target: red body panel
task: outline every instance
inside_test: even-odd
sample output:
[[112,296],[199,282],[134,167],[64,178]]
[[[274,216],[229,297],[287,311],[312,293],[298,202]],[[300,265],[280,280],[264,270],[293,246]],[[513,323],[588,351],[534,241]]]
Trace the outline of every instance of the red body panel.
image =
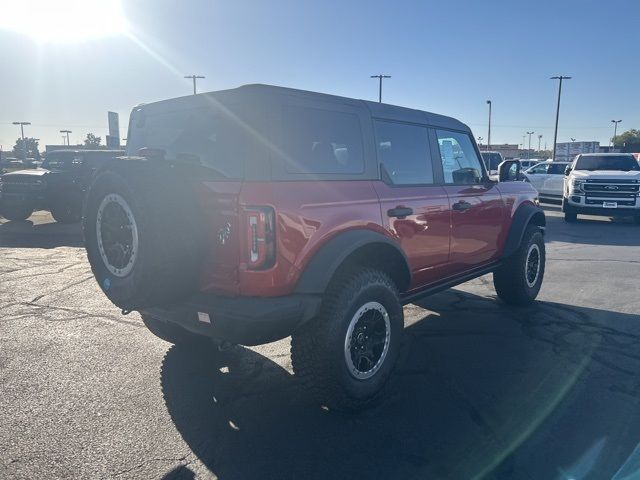
[[[531,203],[537,194],[529,184],[521,182],[467,186],[424,186],[392,187],[380,181],[290,181],[286,182],[209,182],[203,184],[201,197],[210,231],[211,247],[202,269],[201,290],[205,292],[250,296],[280,296],[292,293],[305,267],[319,249],[337,234],[352,229],[366,229],[380,233],[398,243],[408,259],[412,275],[410,290],[418,290],[430,284],[492,262],[498,259],[503,249],[516,208],[526,202]],[[263,270],[250,270],[246,263],[248,247],[241,211],[250,206],[269,206],[275,210],[276,259],[273,267]],[[413,214],[405,218],[395,218],[387,216],[387,210],[401,206],[413,208]],[[455,211],[452,206],[461,200],[472,205],[464,211]]]

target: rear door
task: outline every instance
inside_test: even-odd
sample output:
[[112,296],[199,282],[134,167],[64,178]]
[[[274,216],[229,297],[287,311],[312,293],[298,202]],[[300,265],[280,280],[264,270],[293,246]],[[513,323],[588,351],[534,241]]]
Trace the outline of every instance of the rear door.
[[448,266],[449,258],[450,228],[450,214],[448,197],[443,187],[435,184],[428,128],[421,125],[383,120],[374,120],[377,154],[381,167],[383,181],[373,183],[380,200],[384,225],[400,243],[408,259],[412,273],[412,288],[417,288],[440,279]]
[[547,179],[547,171],[550,164],[541,164],[535,166],[526,172],[526,176],[535,189],[540,192],[545,180]]
[[453,273],[459,273],[490,262],[497,257],[499,240],[503,234],[504,224],[504,208],[502,198],[496,183],[489,180],[483,170],[477,149],[469,134],[465,132],[438,129],[433,132],[440,157],[444,185],[451,207],[451,239],[450,260]]
[[548,166],[544,181],[538,191],[542,194],[553,196],[562,196],[564,183],[564,172],[567,164],[551,163]]

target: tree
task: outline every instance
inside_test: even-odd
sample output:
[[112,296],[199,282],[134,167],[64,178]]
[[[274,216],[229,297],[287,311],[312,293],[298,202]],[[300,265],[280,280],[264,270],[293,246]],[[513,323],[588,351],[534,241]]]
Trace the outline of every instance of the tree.
[[631,129],[613,138],[613,145],[617,148],[621,148],[623,152],[640,152],[640,130],[635,129]]
[[85,140],[84,141],[85,146],[90,147],[96,147],[100,146],[101,142],[101,137],[98,137],[92,133],[88,133]]
[[23,142],[22,138],[18,138],[14,147],[13,148],[13,153],[16,158],[24,159],[27,158],[33,158],[40,161],[40,153],[38,147],[38,141],[34,138],[29,137],[25,137],[24,142]]

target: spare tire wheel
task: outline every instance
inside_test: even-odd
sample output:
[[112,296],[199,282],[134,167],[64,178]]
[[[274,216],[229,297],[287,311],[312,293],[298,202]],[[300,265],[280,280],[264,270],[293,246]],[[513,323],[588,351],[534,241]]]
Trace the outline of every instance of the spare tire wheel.
[[145,307],[168,304],[181,299],[196,290],[199,267],[204,250],[204,233],[193,181],[183,172],[170,166],[135,164],[110,168],[97,176],[88,193],[83,224],[86,250],[93,273],[103,291],[113,303],[124,310],[135,310]]

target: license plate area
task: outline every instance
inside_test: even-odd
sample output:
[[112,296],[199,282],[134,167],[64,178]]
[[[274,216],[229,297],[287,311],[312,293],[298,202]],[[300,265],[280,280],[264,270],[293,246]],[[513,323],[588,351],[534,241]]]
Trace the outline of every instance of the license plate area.
[[617,202],[608,201],[604,201],[603,204],[603,208],[617,208]]

